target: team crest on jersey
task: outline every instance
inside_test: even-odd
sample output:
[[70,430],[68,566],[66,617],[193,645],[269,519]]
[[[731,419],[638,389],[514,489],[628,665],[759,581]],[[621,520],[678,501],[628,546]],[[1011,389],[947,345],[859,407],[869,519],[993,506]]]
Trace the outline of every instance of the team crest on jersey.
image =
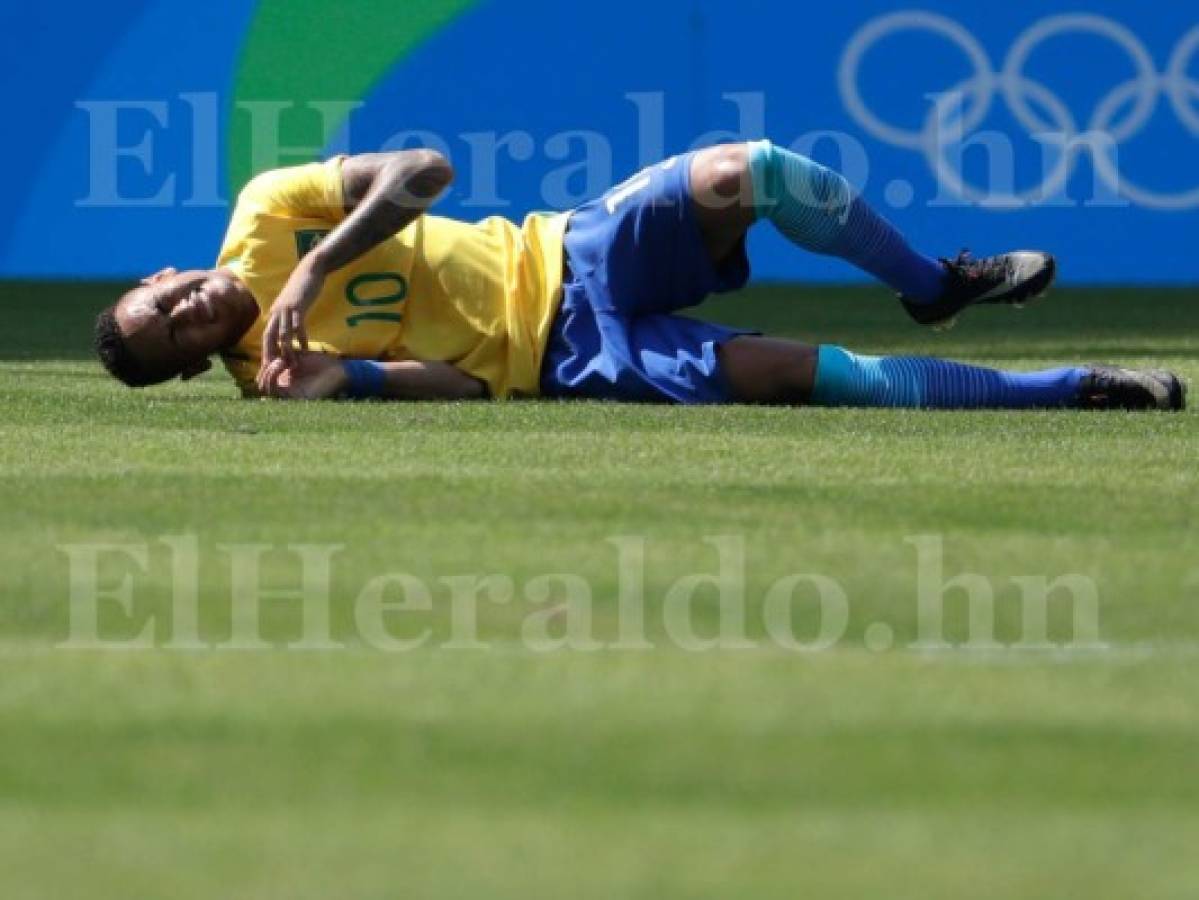
[[315,230],[299,230],[295,232],[295,237],[298,257],[302,259],[318,245],[331,231],[327,230],[313,229]]

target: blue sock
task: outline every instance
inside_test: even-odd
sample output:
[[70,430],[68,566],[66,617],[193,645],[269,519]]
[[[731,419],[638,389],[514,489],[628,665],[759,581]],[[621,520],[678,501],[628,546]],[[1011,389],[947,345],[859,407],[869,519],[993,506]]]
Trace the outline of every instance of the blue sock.
[[815,253],[840,257],[868,272],[913,302],[934,302],[942,296],[946,269],[937,261],[914,251],[902,235],[855,193],[843,176],[809,159],[764,141],[750,144],[750,161],[757,218],[770,220],[784,236],[797,245]]
[[877,357],[857,355],[832,345],[821,345],[819,351],[815,386],[810,403],[819,406],[868,407],[901,407],[935,409],[1010,409],[1055,408],[1067,405],[1074,399],[1085,369],[1073,367],[1026,373],[1005,372],[925,357]]

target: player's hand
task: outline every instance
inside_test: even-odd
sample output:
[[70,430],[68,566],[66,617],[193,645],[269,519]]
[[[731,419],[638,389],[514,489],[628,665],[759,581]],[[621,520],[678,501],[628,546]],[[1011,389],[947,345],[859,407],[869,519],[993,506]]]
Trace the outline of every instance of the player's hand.
[[259,378],[259,387],[264,395],[277,399],[300,400],[320,400],[335,397],[348,387],[348,379],[343,364],[338,358],[316,352],[302,352],[293,354],[294,362],[289,365],[280,357],[265,366]]
[[272,305],[263,338],[262,361],[259,377],[261,389],[265,371],[274,361],[282,359],[290,366],[297,358],[297,344],[301,350],[308,350],[308,340],[305,328],[305,316],[318,297],[324,285],[325,277],[315,266],[304,261],[293,271],[284,288]]

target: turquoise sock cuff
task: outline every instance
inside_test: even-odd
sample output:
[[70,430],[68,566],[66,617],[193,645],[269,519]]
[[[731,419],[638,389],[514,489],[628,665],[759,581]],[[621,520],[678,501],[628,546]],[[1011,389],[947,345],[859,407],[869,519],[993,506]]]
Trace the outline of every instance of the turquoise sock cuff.
[[789,240],[813,252],[836,253],[836,245],[846,228],[856,196],[848,182],[843,176],[809,158],[777,146],[768,141],[750,144],[749,164],[754,190],[754,207],[758,219],[770,219]]
[[920,368],[924,363],[933,361],[899,359],[855,354],[835,345],[821,345],[818,349],[815,383],[810,403],[816,406],[841,407],[888,407],[915,408],[924,404],[924,389],[929,375]]
[[755,214],[758,220],[768,218],[780,198],[781,166],[777,165],[775,145],[769,139],[749,143],[749,164],[753,189]]
[[854,355],[839,347],[832,345],[819,345],[815,381],[810,403],[819,406],[841,406],[855,381],[856,365]]

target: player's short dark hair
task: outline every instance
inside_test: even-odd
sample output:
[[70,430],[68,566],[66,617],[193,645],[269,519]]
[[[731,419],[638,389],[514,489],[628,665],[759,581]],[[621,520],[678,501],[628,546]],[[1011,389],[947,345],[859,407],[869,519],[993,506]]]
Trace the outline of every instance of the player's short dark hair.
[[152,370],[143,365],[130,351],[116,317],[114,305],[101,312],[96,320],[94,344],[97,355],[107,371],[127,386],[134,387],[145,387],[165,382],[181,374],[181,370]]

